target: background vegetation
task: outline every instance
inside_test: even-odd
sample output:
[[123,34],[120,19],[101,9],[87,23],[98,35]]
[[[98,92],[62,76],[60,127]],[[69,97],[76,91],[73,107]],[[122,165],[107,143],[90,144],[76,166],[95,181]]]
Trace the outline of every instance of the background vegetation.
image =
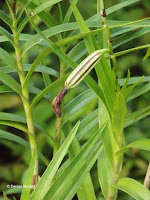
[[[23,183],[26,172],[30,162],[30,149],[23,146],[17,143],[1,138],[0,143],[0,190],[6,190],[8,184],[19,185]],[[122,176],[128,176],[137,180],[142,183],[144,179],[150,157],[150,152],[136,149],[131,149],[125,154],[124,165],[122,172]],[[127,70],[131,69],[131,76],[142,76],[143,74],[147,77],[150,73],[150,60],[143,61],[146,51],[147,50],[140,50],[118,58],[119,72],[119,78],[125,78],[127,75]],[[50,102],[43,98],[33,109],[33,117],[35,122],[45,128],[51,136],[55,136],[55,128],[56,116],[53,110]],[[146,0],[143,0],[135,4],[131,5],[109,15],[107,20],[126,20],[124,21],[137,20],[143,18],[149,17],[150,9],[150,2]],[[0,94],[0,112],[4,112],[16,114],[24,117],[24,113],[21,101],[17,94],[11,93],[4,93],[1,89]],[[135,140],[143,138],[149,138],[149,132],[150,128],[149,117],[146,117],[130,126],[125,129],[126,142],[129,143]],[[52,145],[43,132],[36,128],[36,138],[38,149],[49,161],[52,159],[53,153]],[[78,4],[77,4],[80,11],[85,20],[96,14],[97,5],[96,0],[79,0]],[[58,58],[55,54],[50,54],[44,58],[41,64],[55,70],[55,71],[50,70],[50,77],[52,82],[57,79],[60,66],[60,62]],[[148,32],[128,42],[125,39],[121,46],[115,48],[115,52],[141,45],[150,44],[150,33]],[[150,101],[150,93],[146,92],[141,96],[136,98],[128,103],[128,112],[131,113],[137,110],[148,106]],[[73,124],[80,119],[83,119],[97,107],[97,100],[92,97],[88,104],[74,114],[70,119]],[[60,15],[60,8],[64,17],[70,5],[68,0],[65,0],[59,3],[60,6],[56,5],[46,10],[51,12],[58,24],[62,22],[62,19]],[[23,62],[28,64],[32,63],[39,53],[43,50],[43,46],[39,45],[36,45],[25,54],[23,58]],[[30,86],[42,89],[45,87],[43,79],[44,75],[37,71],[37,72],[33,74],[30,80]],[[66,104],[74,97],[84,92],[87,87],[83,82],[80,86],[71,91],[63,104]],[[91,171],[92,178],[94,183],[94,188],[99,199],[103,196],[102,195],[97,176],[96,164]],[[10,132],[26,140],[28,140],[27,136],[17,129],[8,126],[0,125],[0,129]],[[1,47],[14,56],[14,50],[9,42],[1,43]],[[38,16],[34,20],[34,21],[42,31],[47,27]],[[34,35],[35,33],[31,24],[28,24],[23,31],[24,34],[30,34]],[[124,1],[119,0],[105,1],[105,7],[107,8]],[[10,15],[7,7],[5,1],[0,1],[1,10]],[[41,161],[39,161],[39,174],[41,175],[45,169],[45,164]],[[120,199],[130,200],[133,199],[120,191]],[[90,137],[90,133],[83,137],[81,143],[83,144]],[[1,20],[1,26],[10,31],[7,25]],[[33,2],[40,5],[45,0],[34,0]],[[16,198],[20,196],[20,189],[17,189],[13,192],[17,193]],[[70,44],[70,49],[78,43],[76,41]],[[16,73],[12,73],[12,75],[18,82],[18,77]],[[70,34],[70,30],[62,35],[66,37]],[[0,60],[0,67],[7,65]],[[90,74],[97,79],[94,70]],[[56,37],[51,37],[52,41],[56,41]],[[48,94],[48,98],[51,100],[51,94]],[[74,21],[74,17],[72,16],[70,21]],[[79,64],[83,57],[77,61]],[[31,100],[35,95],[31,94]],[[7,193],[12,193],[9,189]],[[116,34],[112,30],[112,34]],[[55,95],[57,91],[53,91]],[[93,131],[97,129],[96,126]],[[23,45],[23,41],[20,43]],[[23,21],[24,16],[22,18]]]

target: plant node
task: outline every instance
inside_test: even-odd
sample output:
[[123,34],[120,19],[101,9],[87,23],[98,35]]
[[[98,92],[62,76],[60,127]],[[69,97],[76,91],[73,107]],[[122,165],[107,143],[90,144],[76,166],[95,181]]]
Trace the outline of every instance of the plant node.
[[105,9],[102,9],[101,11],[101,15],[102,17],[106,17],[106,13]]

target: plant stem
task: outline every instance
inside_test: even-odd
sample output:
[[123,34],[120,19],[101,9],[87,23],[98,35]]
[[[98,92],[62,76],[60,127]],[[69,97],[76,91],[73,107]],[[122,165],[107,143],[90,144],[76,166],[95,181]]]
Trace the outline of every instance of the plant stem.
[[[36,148],[35,132],[34,128],[32,115],[30,111],[30,113],[28,113],[30,105],[29,98],[29,92],[27,87],[23,89],[23,85],[25,80],[25,74],[23,68],[22,60],[21,57],[21,53],[19,44],[19,40],[17,36],[17,25],[15,20],[13,20],[13,25],[12,30],[14,37],[14,44],[15,52],[16,56],[17,64],[18,73],[20,81],[22,88],[22,98],[23,106],[24,108],[27,121],[28,133],[29,133],[28,135],[30,144],[31,152],[32,157],[34,152],[34,151],[37,147]],[[36,186],[38,181],[38,159],[36,156],[36,161],[33,178],[33,185]]]
[[112,43],[113,41],[113,37],[112,39],[111,35],[107,22],[106,16],[106,12],[104,6],[103,0],[101,2],[101,10],[102,24],[105,30],[105,32],[107,36],[108,43],[108,47],[110,52],[110,56],[112,60],[113,64],[114,77],[115,81],[115,91],[116,93],[119,89],[118,78],[118,66],[117,61],[115,55],[113,51]]
[[61,129],[62,121],[62,117],[58,118],[60,117],[57,117],[56,124],[55,140],[57,143],[54,144],[53,157],[55,155],[59,148],[60,141],[61,137]]
[[149,190],[150,190],[150,162],[149,164],[145,178],[144,182],[144,186]]
[[[61,132],[62,120],[62,116],[60,117],[57,116],[56,122],[56,126],[55,139],[56,143],[54,144],[53,155],[53,156],[55,155],[59,148],[61,137]],[[63,76],[64,72],[65,64],[63,60],[61,58],[60,61],[60,78]],[[60,88],[61,91],[62,86],[58,87]],[[64,50],[64,48],[61,49]],[[63,105],[62,103],[62,105],[61,108]]]
[[[114,76],[115,88],[115,92],[117,93],[120,89],[118,81],[118,66],[117,62],[116,57],[113,51],[113,47],[112,44],[113,40],[111,36],[110,30],[108,26],[106,16],[106,12],[104,6],[104,2],[103,0],[99,0],[98,2],[99,10],[101,9],[102,24],[105,31],[105,37],[103,37],[103,43],[107,42],[107,45],[109,49],[110,58],[112,59],[113,67]],[[105,200],[116,200],[118,193],[118,189],[114,188],[113,185],[117,184],[122,167],[123,160],[123,156],[122,155],[117,156],[114,152],[114,169],[110,178],[110,183],[108,187],[108,191],[107,196]],[[117,152],[120,148],[118,145]],[[107,40],[106,38],[107,36]],[[104,46],[103,47],[104,49]]]

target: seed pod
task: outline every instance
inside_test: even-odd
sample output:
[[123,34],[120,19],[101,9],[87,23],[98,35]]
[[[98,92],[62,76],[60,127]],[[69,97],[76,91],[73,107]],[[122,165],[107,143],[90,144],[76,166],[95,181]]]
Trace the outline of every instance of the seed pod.
[[69,91],[72,88],[79,84],[84,78],[94,67],[104,53],[108,53],[110,51],[107,49],[101,49],[103,50],[98,50],[94,52],[91,54],[80,63],[77,67],[68,77],[65,83],[65,86],[58,94],[54,99],[52,103],[53,107],[53,108],[59,119],[61,116],[61,108],[60,108],[62,101],[64,97]]
[[68,77],[65,83],[65,86],[68,90],[74,87],[80,83],[85,77],[94,67],[98,62],[100,59],[102,55],[103,54],[109,51],[107,50],[109,49],[101,49],[103,50],[98,50],[94,52],[91,54],[80,63],[74,71],[73,69],[73,71]]

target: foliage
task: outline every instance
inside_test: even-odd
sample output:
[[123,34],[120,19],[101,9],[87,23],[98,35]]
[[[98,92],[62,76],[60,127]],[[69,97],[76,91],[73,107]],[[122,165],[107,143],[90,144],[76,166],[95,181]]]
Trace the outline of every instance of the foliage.
[[[45,1],[31,0],[6,0],[0,11],[0,17],[2,24],[0,28],[0,40],[1,44],[0,53],[0,105],[0,135],[2,148],[8,148],[15,159],[13,170],[13,178],[11,178],[10,169],[0,166],[4,172],[4,184],[1,188],[3,191],[2,195],[5,200],[10,198],[23,200],[34,199],[68,200],[72,199],[87,200],[104,200],[127,199],[148,200],[150,192],[142,183],[146,172],[146,166],[144,159],[149,162],[150,140],[147,135],[149,128],[146,123],[150,112],[148,93],[150,89],[149,64],[150,46],[149,35],[150,17],[143,13],[145,8],[148,14],[150,4],[146,1],[135,0],[117,1],[115,5],[111,2],[97,0],[97,5],[92,1],[86,1],[88,9],[83,5],[83,1],[73,0],[66,1],[58,0]],[[129,171],[137,166],[142,168],[141,178],[135,177]],[[57,109],[61,109],[62,115],[56,116],[51,106],[56,101]],[[67,88],[67,93],[62,103],[60,96],[64,83]],[[15,185],[22,185],[22,188],[10,188]],[[141,155],[142,159],[136,159],[137,154]],[[145,133],[139,131],[139,127],[144,129]],[[11,156],[7,159],[11,166]],[[131,155],[127,152],[132,147]],[[139,65],[138,71],[134,66]],[[139,17],[134,13],[139,12]],[[125,74],[128,70],[127,79]],[[133,161],[132,155],[136,156]],[[26,188],[24,186],[34,186]]]

